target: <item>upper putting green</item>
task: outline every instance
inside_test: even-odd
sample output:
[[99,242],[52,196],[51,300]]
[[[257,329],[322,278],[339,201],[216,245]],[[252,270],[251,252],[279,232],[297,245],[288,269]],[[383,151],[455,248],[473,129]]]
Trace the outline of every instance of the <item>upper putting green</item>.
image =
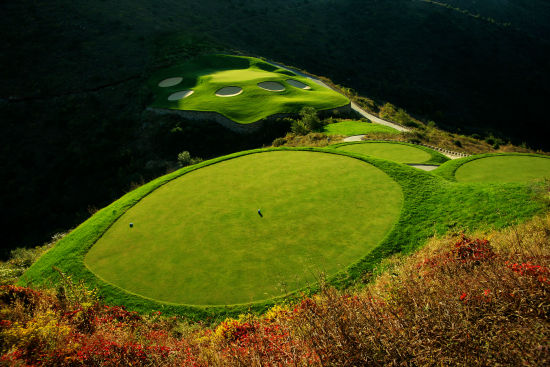
[[545,178],[550,178],[550,158],[540,157],[538,156],[504,155],[502,156],[492,156],[471,160],[462,165],[456,170],[455,175],[457,181],[466,182],[525,182],[536,179]]
[[253,302],[285,294],[315,281],[320,273],[333,274],[363,257],[381,241],[399,217],[403,201],[401,187],[384,172],[365,162],[342,155],[301,151],[274,151],[248,155],[220,162],[188,173],[160,187],[137,203],[118,219],[93,246],[85,257],[86,266],[101,278],[130,292],[159,301],[181,304],[202,305],[221,305]]
[[436,164],[443,163],[449,159],[439,153],[428,148],[405,143],[395,142],[364,141],[366,142],[339,145],[335,148],[341,150],[356,153],[363,154],[375,157],[389,160],[400,163],[417,164],[435,163]]
[[[277,67],[256,58],[224,55],[211,55],[200,57],[177,66],[158,71],[151,79],[149,85],[155,96],[151,107],[157,108],[181,110],[217,112],[238,123],[248,124],[278,113],[298,113],[303,106],[310,106],[320,110],[336,108],[349,104],[349,99],[327,88],[286,70]],[[233,92],[225,94],[220,92],[230,87]],[[175,99],[173,96],[181,92],[183,97]]]

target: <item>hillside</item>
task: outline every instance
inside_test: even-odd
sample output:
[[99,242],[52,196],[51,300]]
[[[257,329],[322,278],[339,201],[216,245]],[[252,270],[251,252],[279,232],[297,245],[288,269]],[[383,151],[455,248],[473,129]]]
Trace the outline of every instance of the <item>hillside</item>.
[[136,0],[130,1],[6,0],[0,4],[3,47],[0,56],[0,153],[2,178],[0,232],[0,365],[65,366],[441,366],[548,365],[550,361],[550,147],[546,101],[550,95],[550,6],[546,0]]
[[[134,185],[148,180],[170,170],[177,154],[185,149],[195,156],[208,158],[269,143],[285,131],[269,131],[249,139],[236,136],[214,125],[200,129],[166,118],[158,119],[142,113],[152,98],[143,87],[152,70],[201,53],[239,50],[246,54],[256,54],[329,77],[339,84],[356,89],[362,95],[382,102],[390,101],[416,115],[452,129],[474,130],[483,136],[486,129],[495,129],[519,144],[544,148],[548,140],[536,130],[546,125],[545,97],[548,93],[549,50],[544,19],[547,7],[543,1],[533,1],[526,5],[522,1],[486,2],[482,6],[472,0],[449,4],[483,15],[483,19],[422,1],[300,1],[158,1],[142,0],[130,2],[76,1],[8,1],[0,3],[4,46],[0,58],[0,111],[3,123],[0,141],[5,188],[0,199],[2,206],[12,208],[2,223],[6,247],[37,244],[52,234],[75,225]],[[516,21],[511,15],[520,10],[523,16]]]
[[2,23],[2,31],[6,39],[6,49],[1,60],[4,84],[0,96],[22,97],[80,90],[123,80],[140,74],[150,63],[155,41],[164,35],[180,31],[204,35],[228,45],[304,68],[314,73],[325,75],[368,96],[393,102],[415,113],[455,128],[495,129],[515,138],[537,145],[545,144],[537,135],[512,128],[519,119],[533,127],[544,127],[544,96],[548,94],[549,33],[545,21],[548,17],[548,5],[543,1],[508,1],[503,5],[499,2],[398,0],[388,1],[269,1],[224,1],[182,2],[141,0],[132,4],[59,0],[54,2],[4,2],[2,11],[6,16]]

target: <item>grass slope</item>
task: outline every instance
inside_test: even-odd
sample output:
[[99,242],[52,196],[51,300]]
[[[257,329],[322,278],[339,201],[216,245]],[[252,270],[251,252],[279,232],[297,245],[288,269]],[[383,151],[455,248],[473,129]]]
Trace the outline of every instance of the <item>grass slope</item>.
[[417,164],[440,164],[449,160],[447,157],[429,148],[423,146],[406,143],[389,141],[368,141],[364,142],[357,142],[337,144],[331,147],[336,149],[356,153],[363,154],[400,163]]
[[[311,106],[319,110],[324,110],[344,106],[350,102],[347,98],[333,91],[283,69],[279,68],[255,58],[247,57],[223,55],[210,55],[200,57],[186,63],[156,72],[150,80],[149,86],[153,90],[155,97],[152,107],[159,108],[199,111],[209,111],[218,112],[236,122],[244,124],[251,123],[271,115],[279,113],[297,113],[304,106]],[[242,94],[232,97],[216,97],[216,92],[220,89],[228,86],[236,86],[243,89]],[[267,81],[273,81],[282,84],[286,89],[281,92],[273,92],[261,88],[256,84]],[[176,86],[164,88],[159,87],[158,83],[165,79],[179,76],[184,80]],[[168,101],[168,97],[172,94],[183,90],[194,90],[193,94],[186,98],[176,101]],[[287,79],[293,79],[308,85],[311,89],[306,90],[295,87],[287,83]]]
[[[285,151],[249,155],[222,162],[187,174],[159,188],[121,216],[89,251],[84,262],[94,273],[122,288],[157,300],[183,304],[214,305],[245,303],[279,296],[314,282],[320,273],[332,274],[360,258],[380,242],[398,219],[403,199],[400,186],[380,170],[363,162],[343,156],[322,153]],[[262,210],[263,218],[258,215],[257,208]]]
[[447,162],[433,172],[449,180],[464,182],[526,182],[546,177],[550,177],[550,157],[542,155],[515,153],[493,153],[476,155]]
[[[394,253],[411,251],[419,247],[431,236],[448,232],[491,227],[501,227],[529,218],[544,209],[544,204],[534,200],[531,188],[523,184],[513,183],[504,184],[458,183],[404,165],[359,154],[331,149],[305,148],[277,148],[242,152],[200,163],[159,178],[131,192],[100,211],[68,235],[30,267],[19,281],[19,285],[47,285],[58,281],[59,275],[51,269],[54,266],[91,286],[96,287],[107,303],[122,304],[131,309],[143,312],[161,310],[166,314],[179,314],[195,319],[222,319],[228,316],[235,316],[243,312],[261,312],[284,299],[279,298],[242,305],[212,306],[213,307],[181,305],[155,301],[124,290],[94,275],[84,264],[84,257],[93,245],[121,215],[157,188],[184,174],[205,166],[245,155],[273,150],[314,151],[345,155],[369,163],[382,170],[400,185],[404,196],[403,208],[398,221],[391,232],[369,253],[359,260],[328,279],[330,283],[342,287],[350,285],[378,266],[382,259]],[[302,291],[316,291],[317,287],[313,286]],[[363,218],[367,223],[371,218]]]
[[349,136],[366,134],[373,133],[377,133],[398,134],[399,132],[397,130],[387,126],[373,123],[369,123],[360,121],[342,121],[340,122],[333,123],[325,126],[323,132],[328,135],[336,135]]

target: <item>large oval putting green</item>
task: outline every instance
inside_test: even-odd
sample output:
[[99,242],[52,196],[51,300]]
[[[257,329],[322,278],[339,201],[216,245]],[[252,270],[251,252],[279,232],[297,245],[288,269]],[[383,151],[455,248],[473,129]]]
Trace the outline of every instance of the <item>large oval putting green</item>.
[[465,163],[456,170],[455,175],[457,181],[466,182],[524,182],[545,177],[550,177],[550,158],[539,157],[535,156],[526,156],[512,155],[510,156],[495,156],[476,159]]
[[332,274],[364,256],[383,239],[399,216],[403,199],[401,187],[380,169],[359,160],[335,154],[298,151],[276,151],[249,155],[228,160],[190,172],[162,186],[136,204],[117,220],[87,253],[85,263],[97,276],[126,290],[155,300],[180,304],[215,305],[244,303],[261,300],[284,294],[313,282],[320,273]]
[[423,149],[404,144],[384,142],[364,142],[364,143],[344,145],[337,148],[338,149],[355,153],[364,154],[375,157],[389,160],[401,163],[405,163],[418,164],[427,162],[432,159],[432,155]]

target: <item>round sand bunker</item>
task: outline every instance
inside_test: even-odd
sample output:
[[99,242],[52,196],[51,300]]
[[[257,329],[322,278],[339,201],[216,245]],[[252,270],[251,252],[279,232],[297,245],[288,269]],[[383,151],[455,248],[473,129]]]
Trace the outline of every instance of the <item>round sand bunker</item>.
[[224,87],[220,89],[216,92],[216,96],[221,97],[231,97],[239,95],[243,93],[243,89],[241,87],[233,86],[227,86],[229,87]]
[[182,91],[171,94],[168,98],[169,101],[175,101],[183,99],[189,96],[195,92],[191,90],[184,90],[186,91]]
[[280,83],[271,81],[264,81],[266,82],[261,82],[257,84],[258,86],[259,87],[265,90],[271,91],[274,92],[280,92],[285,90],[285,86]]
[[174,78],[169,78],[159,82],[158,86],[163,88],[170,87],[177,85],[182,82],[183,78],[181,77],[172,77]]
[[287,82],[287,83],[297,88],[307,90],[311,89],[311,87],[299,81],[293,79],[289,79],[285,81]]

